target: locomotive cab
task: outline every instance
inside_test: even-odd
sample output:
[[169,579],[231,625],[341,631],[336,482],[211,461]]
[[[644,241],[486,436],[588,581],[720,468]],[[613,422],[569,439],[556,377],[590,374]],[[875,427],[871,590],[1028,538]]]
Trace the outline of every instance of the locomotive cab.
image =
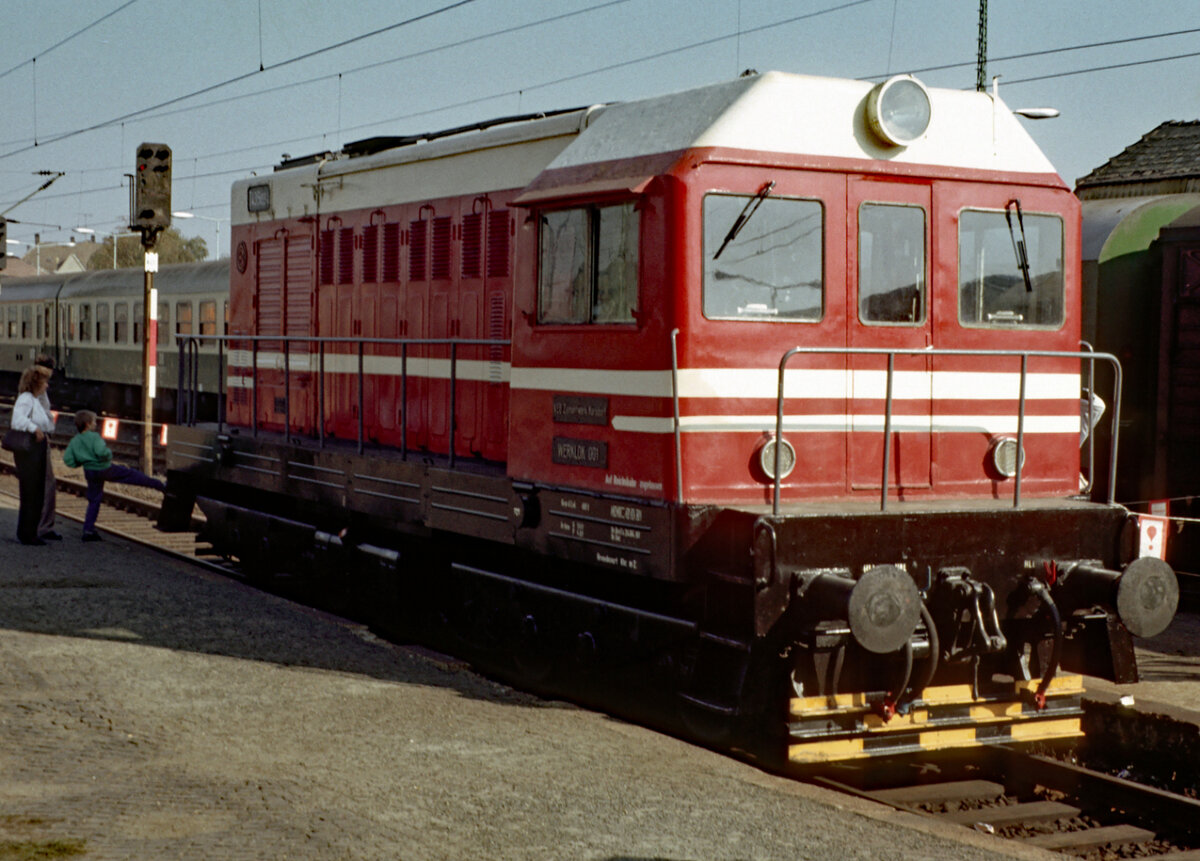
[[[970,702],[1033,704],[1008,721],[999,705],[977,738],[1045,738],[1078,733],[1078,682],[1056,678],[1061,668],[1128,680],[1133,663],[1129,632],[1158,632],[1178,600],[1170,570],[1151,565],[1129,577],[1131,523],[1125,513],[1081,501],[1080,390],[1089,365],[1079,348],[1079,204],[997,98],[986,95],[927,91],[910,78],[877,87],[766,75],[751,84],[705,93],[702,129],[684,97],[610,108],[516,200],[530,212],[518,237],[527,266],[516,273],[512,390],[510,471],[515,477],[659,503],[680,514],[679,564],[666,576],[708,584],[710,634],[740,643],[789,631],[796,761],[864,755],[857,738],[847,748],[813,727],[848,719],[838,709],[885,715],[912,710],[921,689],[939,687],[942,704],[922,709],[877,751],[921,747],[921,730],[954,725],[945,715]],[[879,92],[897,84],[916,97],[916,118],[901,136],[881,131],[871,110]],[[729,708],[747,667],[733,660],[735,679],[706,683],[694,702],[719,714]],[[620,560],[640,539],[612,522],[606,535],[589,532],[595,560]],[[653,114],[660,153],[630,153],[624,130]],[[1123,580],[1154,608],[1155,623],[1118,607],[1115,584]],[[1079,569],[1104,558],[1105,597],[1056,572]]]

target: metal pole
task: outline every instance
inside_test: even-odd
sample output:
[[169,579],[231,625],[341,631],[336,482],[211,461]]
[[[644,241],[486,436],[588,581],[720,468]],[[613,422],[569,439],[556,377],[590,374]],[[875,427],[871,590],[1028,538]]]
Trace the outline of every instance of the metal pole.
[[324,448],[325,440],[324,429],[325,401],[325,340],[318,341],[319,357],[318,380],[318,430],[319,448]]
[[225,339],[228,335],[227,332],[217,340],[218,354],[217,364],[218,376],[218,421],[217,432],[222,433],[226,415],[225,394],[227,371],[224,354],[225,348]]
[[1014,485],[1014,497],[1013,504],[1014,508],[1019,508],[1021,495],[1023,450],[1026,406],[1026,388],[1028,361],[1028,354],[1021,355],[1020,372],[1018,418],[1016,450],[1016,467]]
[[408,383],[407,367],[408,353],[408,342],[406,341],[402,344],[401,405],[400,415],[401,433],[401,446],[402,460],[407,460],[408,449],[407,440],[407,417]]
[[883,454],[883,469],[881,483],[881,499],[880,510],[884,513],[887,509],[887,504],[889,485],[889,475],[891,463],[891,431],[893,404],[894,352],[890,352],[888,356],[885,399]]
[[456,412],[457,404],[456,387],[457,342],[453,342],[451,346],[450,381],[450,412],[449,429],[450,433],[449,450],[449,466],[452,470],[455,466]]
[[361,339],[358,343],[358,362],[357,385],[358,412],[357,419],[357,453],[362,454],[364,450],[364,418],[363,414],[364,404],[364,346]]
[[676,487],[677,502],[683,503],[683,489],[680,406],[678,379],[678,348],[677,343],[680,330],[675,327],[671,333],[672,371],[673,428],[675,455]]
[[153,475],[153,402],[156,392],[157,322],[157,299],[153,276],[158,267],[158,256],[154,249],[157,237],[153,231],[145,231],[142,238],[144,249],[143,341],[142,370],[142,421],[143,425],[141,459],[142,471],[148,475]]

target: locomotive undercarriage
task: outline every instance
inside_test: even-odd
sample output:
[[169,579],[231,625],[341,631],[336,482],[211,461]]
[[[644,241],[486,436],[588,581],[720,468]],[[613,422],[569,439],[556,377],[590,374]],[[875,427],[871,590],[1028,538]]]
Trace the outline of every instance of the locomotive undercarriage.
[[369,592],[368,612],[378,624],[420,629],[484,665],[553,688],[556,673],[608,691],[636,687],[676,706],[697,735],[723,743],[735,739],[765,754],[807,763],[1006,740],[1048,739],[1079,734],[1081,673],[1124,682],[1137,680],[1130,633],[1152,633],[1170,620],[1178,596],[1174,576],[1163,563],[1147,559],[1120,566],[1130,555],[1135,532],[1124,509],[1078,501],[985,502],[944,505],[897,504],[886,513],[864,506],[795,505],[772,517],[765,508],[671,507],[650,502],[515,483],[484,463],[449,466],[433,457],[403,461],[344,445],[316,448],[264,434],[255,440],[202,428],[177,428],[170,443],[167,526],[197,499],[208,517],[208,540],[255,572],[336,571]]

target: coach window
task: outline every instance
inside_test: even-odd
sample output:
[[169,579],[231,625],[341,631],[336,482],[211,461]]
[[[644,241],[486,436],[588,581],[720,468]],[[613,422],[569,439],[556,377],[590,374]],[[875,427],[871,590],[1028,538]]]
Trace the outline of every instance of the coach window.
[[925,210],[919,207],[889,204],[865,203],[859,207],[858,288],[859,315],[862,322],[869,324],[921,324],[925,317],[926,245]]
[[33,328],[33,310],[32,306],[26,305],[21,308],[21,338],[28,341],[34,337]]
[[127,343],[129,331],[129,310],[127,302],[116,302],[113,308],[113,326],[114,342],[120,344]]
[[192,323],[192,306],[190,302],[176,302],[176,326],[175,331],[178,336],[187,336],[193,334]]
[[144,313],[144,306],[142,302],[135,302],[133,306],[132,321],[132,344],[140,344],[142,340],[141,336],[141,332]]
[[[1015,212],[963,210],[959,218],[959,319],[963,326],[1001,328],[1058,328],[1064,321],[1064,261],[1062,220],[1058,216],[1023,213],[1019,219]],[[1025,272],[1020,262],[1022,246],[1029,269]]]
[[704,262],[703,313],[708,319],[817,322],[822,318],[824,302],[823,263],[823,205],[815,200],[710,194],[703,199],[703,258]]
[[539,239],[540,248],[539,265],[538,322],[545,324],[634,324],[638,305],[638,250],[639,216],[632,202],[613,206],[598,206],[541,212]]
[[[212,336],[217,335],[216,300],[208,300],[199,302],[198,311],[198,320],[199,334],[203,336]],[[214,347],[217,345],[210,341],[204,341],[201,345]]]
[[95,310],[95,321],[96,339],[97,343],[109,343],[110,314],[110,307],[108,303],[97,303]]
[[91,307],[90,303],[82,303],[79,307],[78,334],[78,340],[81,342],[90,342],[91,338]]

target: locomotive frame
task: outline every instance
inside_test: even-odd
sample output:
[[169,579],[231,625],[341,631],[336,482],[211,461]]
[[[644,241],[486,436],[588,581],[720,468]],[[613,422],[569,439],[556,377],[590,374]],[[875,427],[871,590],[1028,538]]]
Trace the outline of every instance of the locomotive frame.
[[[235,183],[231,334],[220,340],[228,414],[220,423],[172,429],[165,527],[201,503],[213,544],[258,570],[341,566],[385,587],[381,616],[401,615],[420,596],[467,634],[527,667],[550,654],[653,668],[684,710],[771,742],[795,764],[1079,733],[1080,683],[1059,668],[1129,681],[1136,676],[1130,634],[1150,635],[1169,623],[1179,596],[1173,573],[1160,560],[1136,557],[1137,520],[1121,507],[1080,496],[1080,369],[1114,357],[1079,351],[1079,205],[995,95],[931,91],[906,76],[880,85],[770,73],[684,93],[415,139],[375,139],[281,165],[274,176]],[[925,111],[926,128],[889,131],[877,105],[892,91]],[[1109,394],[1115,429],[1120,390]]]

